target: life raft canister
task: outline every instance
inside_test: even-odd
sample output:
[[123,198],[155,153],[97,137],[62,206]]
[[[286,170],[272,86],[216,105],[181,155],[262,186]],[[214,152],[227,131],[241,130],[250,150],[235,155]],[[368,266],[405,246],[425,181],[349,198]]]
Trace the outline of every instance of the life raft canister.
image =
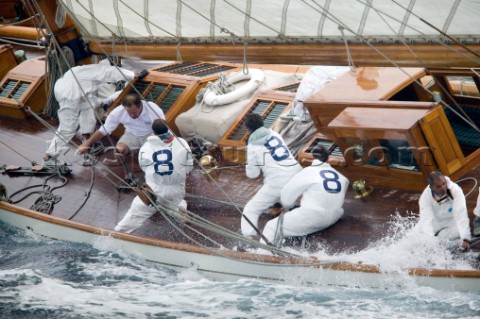
[[263,71],[259,69],[249,69],[249,73],[244,75],[243,71],[230,74],[227,77],[227,81],[233,84],[242,81],[249,80],[248,82],[240,86],[234,90],[225,94],[218,94],[212,90],[208,89],[205,93],[203,98],[203,102],[209,105],[218,106],[232,103],[241,99],[245,97],[251,93],[256,89],[263,83],[265,76]]

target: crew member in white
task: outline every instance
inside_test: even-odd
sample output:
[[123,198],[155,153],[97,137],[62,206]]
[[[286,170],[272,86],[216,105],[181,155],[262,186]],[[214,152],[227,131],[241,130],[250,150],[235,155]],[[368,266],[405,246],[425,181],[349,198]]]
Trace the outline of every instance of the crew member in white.
[[117,106],[107,117],[104,125],[98,130],[83,144],[78,149],[79,154],[85,153],[94,142],[101,139],[102,137],[111,134],[121,123],[125,128],[125,132],[116,144],[116,152],[125,156],[139,149],[144,143],[148,136],[152,135],[152,124],[155,119],[165,119],[164,113],[159,106],[152,102],[143,101],[137,93],[129,93],[122,99],[122,105]]
[[[139,152],[139,163],[141,168],[145,173],[146,183],[150,186],[157,197],[157,201],[161,209],[178,209],[180,214],[187,210],[187,204],[184,199],[185,193],[185,184],[186,176],[193,168],[193,161],[190,148],[185,140],[172,134],[164,120],[156,119],[153,123],[152,127],[154,135],[148,137],[146,142],[141,148]],[[146,219],[155,213],[156,207],[145,205],[137,195],[133,201],[129,210],[121,221],[115,226],[115,230],[130,233],[142,225]]]
[[99,107],[102,101],[105,97],[100,94],[101,89],[113,82],[124,81],[130,81],[136,76],[134,72],[125,69],[110,65],[109,59],[105,59],[98,64],[93,64],[73,67],[61,78],[55,83],[54,92],[56,98],[59,103],[58,117],[59,119],[59,126],[43,159],[44,165],[55,165],[58,155],[64,152],[68,149],[67,145],[78,130],[86,140],[95,130],[96,120],[95,113],[95,109]]
[[442,240],[459,240],[459,246],[468,250],[471,237],[468,215],[466,205],[466,200],[462,190],[458,185],[445,176],[439,171],[434,171],[429,174],[428,179],[429,184],[423,192],[419,200],[420,218],[418,226],[420,229],[433,236],[437,236]]
[[[293,207],[299,197],[302,196],[300,206],[284,214],[283,217],[278,217],[269,221],[263,230],[263,234],[269,242],[274,243],[277,227],[284,237],[293,236],[301,236],[322,230],[334,224],[342,217],[344,212],[343,207],[346,191],[347,193],[349,183],[348,179],[329,165],[328,162],[329,154],[321,145],[311,150],[314,157],[311,166],[305,168],[294,176],[283,188],[281,192],[281,202],[283,207],[289,209]],[[277,226],[280,221],[280,227]]]
[[[250,178],[256,178],[263,172],[264,184],[244,208],[241,223],[241,231],[244,236],[253,236],[258,235],[255,229],[258,225],[258,220],[261,214],[267,211],[268,208],[280,200],[280,192],[282,188],[295,174],[301,170],[301,167],[295,159],[286,145],[282,137],[277,133],[265,127],[262,117],[258,114],[252,113],[245,119],[245,125],[250,132],[247,144],[247,156],[246,175]],[[247,218],[252,223],[255,228],[245,219]]]

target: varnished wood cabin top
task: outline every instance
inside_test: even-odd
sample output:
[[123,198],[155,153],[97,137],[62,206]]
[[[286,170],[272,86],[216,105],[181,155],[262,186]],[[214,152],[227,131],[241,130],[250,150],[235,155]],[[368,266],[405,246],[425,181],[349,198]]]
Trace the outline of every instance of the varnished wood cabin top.
[[329,83],[318,92],[308,99],[309,103],[316,103],[320,101],[328,100],[387,100],[392,96],[411,83],[415,80],[426,74],[423,68],[404,68],[401,70],[397,68],[360,67],[353,71],[348,71],[337,79]]

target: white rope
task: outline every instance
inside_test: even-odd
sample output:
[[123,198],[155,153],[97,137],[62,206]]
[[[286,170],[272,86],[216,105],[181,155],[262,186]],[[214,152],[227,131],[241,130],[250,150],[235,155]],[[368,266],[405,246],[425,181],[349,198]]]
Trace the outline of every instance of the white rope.
[[351,71],[355,71],[356,70],[356,66],[354,64],[353,59],[350,52],[347,39],[346,38],[344,32],[344,27],[340,25],[338,25],[338,28],[340,31],[345,44],[347,56],[348,65]]
[[243,46],[243,70],[242,70],[245,75],[247,75],[249,72],[247,61],[247,54],[248,42],[246,41],[244,41]]

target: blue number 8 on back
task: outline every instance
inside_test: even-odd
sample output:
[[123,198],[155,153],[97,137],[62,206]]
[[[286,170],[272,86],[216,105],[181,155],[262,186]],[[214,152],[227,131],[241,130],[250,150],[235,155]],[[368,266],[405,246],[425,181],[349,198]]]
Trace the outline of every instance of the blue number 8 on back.
[[[155,173],[163,176],[164,175],[169,175],[173,174],[174,166],[172,162],[172,153],[170,150],[166,149],[165,150],[161,150],[154,153],[153,152],[152,158],[154,162],[154,169]],[[160,170],[163,166],[168,166],[168,170],[166,172],[164,169]],[[166,155],[166,159],[160,159],[158,158],[162,155]]]
[[321,178],[322,177],[323,181],[323,185],[325,190],[330,193],[338,193],[342,190],[342,186],[339,180],[339,176],[336,172],[329,170],[324,170],[320,171],[320,173]]

